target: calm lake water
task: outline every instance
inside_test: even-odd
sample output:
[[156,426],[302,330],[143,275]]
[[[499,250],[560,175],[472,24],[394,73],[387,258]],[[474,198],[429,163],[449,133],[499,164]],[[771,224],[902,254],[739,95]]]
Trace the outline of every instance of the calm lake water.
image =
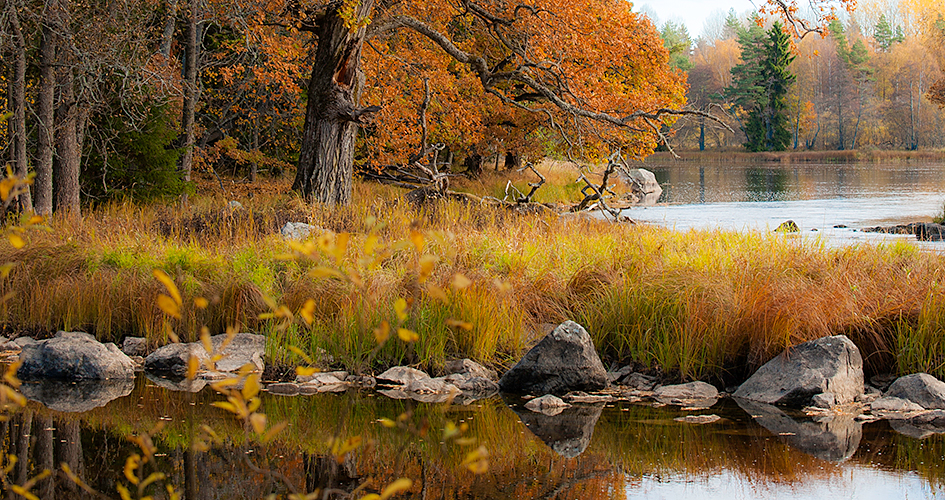
[[[165,483],[195,499],[256,499],[289,491],[281,477],[299,491],[328,488],[349,492],[370,479],[373,492],[403,476],[415,482],[408,492],[394,498],[547,499],[888,499],[945,498],[945,436],[882,421],[862,424],[850,418],[814,418],[800,414],[786,414],[775,408],[723,399],[710,409],[695,410],[626,403],[578,406],[552,417],[523,410],[521,401],[496,397],[467,404],[429,404],[389,399],[369,391],[291,397],[265,396],[262,408],[272,422],[287,421],[288,427],[266,446],[249,441],[238,422],[210,403],[224,399],[208,388],[194,394],[166,390],[144,376],[112,393],[125,395],[82,413],[56,411],[36,402],[2,425],[4,450],[24,458],[9,472],[12,479],[32,477],[40,469],[66,462],[88,485],[117,499],[116,483],[129,484],[122,471],[126,458],[140,450],[127,437],[163,426],[153,437],[157,452],[146,473],[163,472],[167,478],[146,491],[166,499]],[[41,498],[83,498],[62,474],[39,482],[32,490]],[[471,451],[482,446],[488,453],[487,470],[476,475],[462,464]],[[342,459],[331,455],[329,441],[359,437],[362,443]],[[677,416],[717,414],[722,420],[704,425],[677,422]],[[200,437],[208,441],[203,425],[210,425],[219,439],[207,452],[193,449]],[[443,436],[450,423],[466,429],[457,436]],[[399,428],[389,428],[378,423],[382,417],[403,422]],[[32,387],[29,393],[44,399],[51,392]]]
[[853,243],[863,241],[903,240],[914,241],[914,237],[870,234],[859,232],[862,227],[930,220],[941,212],[945,199],[945,164],[928,163],[786,164],[775,163],[753,164],[700,164],[689,162],[645,162],[644,167],[654,172],[664,191],[657,206],[627,210],[626,214],[635,220],[655,223],[681,230],[697,229],[772,230],[786,220],[794,220],[805,234],[824,238],[829,242]]

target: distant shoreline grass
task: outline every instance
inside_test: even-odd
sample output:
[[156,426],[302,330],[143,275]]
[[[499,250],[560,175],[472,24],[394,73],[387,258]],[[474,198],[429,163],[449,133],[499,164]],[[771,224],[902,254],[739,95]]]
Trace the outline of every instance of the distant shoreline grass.
[[[862,349],[868,373],[924,371],[945,377],[945,259],[906,243],[829,248],[815,241],[774,234],[697,231],[682,233],[660,228],[545,215],[520,215],[491,207],[445,202],[419,209],[406,205],[398,189],[358,182],[352,207],[310,207],[288,194],[241,198],[245,210],[226,209],[227,197],[195,197],[190,208],[114,203],[95,208],[76,224],[53,219],[50,232],[31,232],[24,250],[0,243],[0,262],[16,262],[0,293],[10,294],[0,313],[6,332],[50,333],[62,328],[88,331],[104,341],[121,341],[124,336],[146,336],[153,347],[167,343],[166,316],[156,304],[163,287],[151,274],[156,267],[172,277],[183,294],[182,318],[167,323],[185,341],[196,340],[201,325],[218,334],[228,327],[267,334],[271,360],[287,365],[301,361],[286,348],[293,345],[332,366],[367,372],[407,362],[436,372],[449,358],[468,357],[497,367],[509,366],[552,326],[569,318],[587,327],[607,365],[627,363],[688,378],[734,383],[787,346],[825,335],[846,333]],[[292,245],[277,233],[286,221],[307,222],[326,230],[304,244]],[[398,329],[418,334],[416,342],[401,341]],[[207,298],[209,307],[199,308],[196,297]],[[390,337],[379,349],[378,337]]]
[[674,162],[751,163],[763,163],[770,162],[791,164],[796,163],[851,163],[856,162],[879,163],[891,163],[921,161],[945,162],[945,151],[931,150],[914,151],[896,150],[855,150],[833,151],[795,151],[750,153],[742,150],[726,151],[695,151],[677,150],[678,158],[667,152],[660,152],[647,157],[643,164]]

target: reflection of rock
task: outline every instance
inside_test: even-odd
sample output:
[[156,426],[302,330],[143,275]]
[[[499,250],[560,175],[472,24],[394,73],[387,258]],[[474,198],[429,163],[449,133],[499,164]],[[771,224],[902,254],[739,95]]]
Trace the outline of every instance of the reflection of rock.
[[940,434],[945,433],[945,411],[941,410],[933,410],[931,411],[926,411],[907,419],[889,420],[890,426],[899,433],[918,439],[924,439],[935,434]]
[[836,404],[850,403],[864,391],[862,358],[857,347],[845,336],[839,335],[822,338],[795,346],[785,351],[761,367],[745,382],[739,387],[734,396],[764,403],[797,406],[811,405],[813,396],[825,393],[830,393],[818,400],[822,405],[832,401]]
[[737,404],[754,418],[757,423],[774,434],[780,436],[791,446],[807,454],[823,460],[838,462],[850,458],[858,448],[862,435],[862,424],[854,420],[853,414],[840,414],[820,417],[816,420],[796,420],[775,406],[736,398]]
[[201,391],[207,384],[207,380],[198,378],[193,380],[183,378],[166,378],[149,373],[145,373],[148,380],[158,386],[172,391],[196,393]]
[[590,337],[584,328],[572,321],[566,321],[545,337],[499,380],[499,385],[502,391],[520,394],[562,394],[572,391],[594,391],[602,389],[608,385],[607,374]]
[[604,406],[576,406],[564,409],[561,413],[551,416],[522,409],[518,407],[512,407],[529,430],[543,441],[557,453],[568,458],[573,458],[583,453],[589,444],[593,433],[594,427],[602,412]]
[[134,379],[134,363],[112,343],[102,344],[89,334],[81,332],[67,332],[61,331],[53,338],[23,345],[20,355],[21,364],[17,373],[21,379],[41,379],[45,378],[65,380]]
[[115,380],[89,380],[70,382],[47,380],[22,383],[20,390],[30,400],[36,401],[55,411],[77,413],[86,412],[98,407],[104,406],[112,400],[129,395],[134,387],[134,379],[119,379]]

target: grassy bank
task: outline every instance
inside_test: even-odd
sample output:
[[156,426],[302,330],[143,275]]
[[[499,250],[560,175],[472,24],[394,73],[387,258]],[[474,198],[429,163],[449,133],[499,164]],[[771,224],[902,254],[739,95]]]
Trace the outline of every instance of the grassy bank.
[[[16,262],[0,293],[10,294],[1,311],[7,331],[45,333],[61,329],[84,329],[109,342],[129,335],[145,335],[154,347],[167,342],[168,326],[184,340],[195,340],[202,325],[219,334],[229,326],[268,334],[272,359],[287,364],[300,361],[285,348],[291,344],[337,366],[366,371],[404,362],[436,370],[448,359],[464,356],[497,366],[510,365],[552,325],[569,318],[587,327],[607,364],[631,362],[683,376],[734,382],[787,346],[828,334],[847,333],[862,350],[869,372],[930,372],[945,377],[945,292],[945,260],[902,243],[834,249],[783,235],[710,231],[679,233],[659,228],[537,215],[517,215],[496,209],[450,202],[419,209],[404,204],[397,189],[357,183],[352,207],[309,207],[289,195],[243,197],[244,210],[228,210],[222,194],[198,198],[186,209],[161,205],[111,204],[92,210],[79,223],[53,220],[49,232],[32,231],[23,250],[2,243],[0,262]],[[156,304],[164,288],[151,274],[156,267],[172,277],[183,295],[180,319],[169,318]],[[283,241],[277,230],[287,221],[308,222],[326,230],[304,244]]]

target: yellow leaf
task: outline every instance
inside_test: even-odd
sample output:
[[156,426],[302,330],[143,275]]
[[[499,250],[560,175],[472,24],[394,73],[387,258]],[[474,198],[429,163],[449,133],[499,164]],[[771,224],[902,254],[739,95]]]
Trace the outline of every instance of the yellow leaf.
[[290,351],[294,353],[300,357],[308,364],[314,364],[311,358],[303,351],[297,347],[290,345],[288,347]]
[[339,462],[343,461],[345,455],[357,448],[362,442],[361,436],[353,436],[343,441],[339,438],[335,438],[330,441],[332,450],[332,453]]
[[405,478],[400,478],[389,485],[384,489],[380,496],[380,500],[386,500],[397,494],[408,490],[413,484],[412,480]]
[[309,271],[309,276],[315,279],[321,279],[330,277],[339,279],[344,280],[346,275],[337,270],[326,267],[320,266],[314,268]]
[[473,324],[471,323],[453,319],[447,319],[446,324],[451,327],[459,328],[470,332],[473,328]]
[[194,299],[194,305],[199,309],[206,309],[209,305],[209,301],[205,298],[201,297],[198,297]]
[[444,428],[443,433],[443,440],[447,440],[458,435],[460,432],[457,426],[452,422],[447,422]]
[[154,482],[166,479],[166,474],[159,472],[154,472],[147,477],[142,483],[140,489],[144,490],[143,489]]
[[5,201],[9,199],[10,194],[16,183],[16,179],[8,177],[0,181],[0,200]]
[[422,253],[424,249],[425,241],[423,235],[418,231],[412,229],[410,236],[410,240],[416,248],[417,253]]
[[486,472],[488,469],[488,464],[487,459],[489,455],[488,450],[483,446],[481,446],[476,449],[468,453],[462,463],[462,465],[466,467],[474,473],[479,474]]
[[426,254],[419,259],[419,273],[418,282],[421,283],[425,282],[431,274],[436,263],[438,262],[439,258],[433,255]]
[[398,328],[398,336],[402,341],[410,343],[415,342],[419,340],[419,335],[415,332],[411,330],[403,328]]
[[166,273],[159,269],[154,269],[153,272],[154,277],[164,284],[170,295],[179,308],[182,304],[182,298],[176,285]]
[[350,235],[347,233],[341,233],[336,235],[335,242],[333,250],[333,254],[335,258],[336,265],[340,265],[344,257],[349,239]]
[[380,423],[384,426],[388,428],[393,428],[397,426],[397,423],[390,419],[386,418],[381,418],[377,421]]
[[8,278],[11,271],[15,267],[16,263],[8,262],[0,265],[0,279],[4,279]]
[[444,303],[449,303],[449,298],[445,291],[441,288],[433,285],[426,286],[426,291],[429,296]]
[[371,493],[361,497],[359,500],[379,500],[381,499],[380,495],[379,495],[375,493]]
[[262,442],[265,443],[269,442],[280,432],[287,427],[288,423],[287,421],[283,421],[271,427],[269,431],[261,438]]
[[209,330],[206,327],[202,327],[200,335],[200,340],[203,347],[208,354],[213,352],[212,342]]
[[11,244],[14,248],[18,249],[22,249],[26,244],[25,240],[20,236],[16,234],[10,234],[8,237]]
[[305,366],[297,366],[296,371],[297,375],[301,377],[308,377],[313,375],[318,372],[317,368]]
[[211,403],[211,405],[222,409],[235,414],[238,414],[239,412],[236,406],[230,402],[220,401],[216,401]]
[[197,356],[191,355],[188,359],[186,377],[189,380],[193,380],[196,376],[199,370],[200,366],[200,361]]
[[259,378],[259,374],[253,374],[246,377],[241,393],[243,397],[247,400],[251,399],[255,397],[259,394],[260,389]]
[[133,454],[126,459],[123,471],[125,476],[131,484],[136,485],[140,482],[136,473],[141,464],[141,457],[137,454]]
[[40,215],[33,215],[28,221],[28,225],[33,225],[40,224],[44,222],[44,217]]
[[180,500],[180,496],[174,489],[172,485],[166,485],[166,488],[168,492],[169,496],[169,500]]
[[308,299],[299,310],[299,314],[303,319],[307,325],[311,325],[314,319],[314,315],[316,304],[313,299]]
[[454,275],[452,283],[453,288],[457,290],[462,290],[469,287],[473,283],[469,279],[462,274],[458,273]]
[[394,304],[394,309],[396,314],[399,321],[402,322],[406,321],[408,317],[407,312],[408,304],[404,298],[398,298]]
[[170,297],[160,293],[157,298],[157,305],[167,315],[177,319],[181,319],[181,313],[178,304]]
[[390,335],[390,324],[386,321],[382,321],[378,328],[374,329],[374,333],[376,341],[379,345],[387,341]]
[[370,234],[365,240],[363,248],[363,254],[369,257],[373,257],[375,251],[379,240],[378,236],[374,234]]
[[11,485],[11,490],[15,493],[28,499],[29,500],[39,500],[39,497],[31,493],[23,487],[19,485]]
[[253,429],[257,434],[261,434],[265,431],[267,419],[265,415],[260,413],[253,413],[250,417],[250,423]]
[[126,487],[119,483],[119,484],[116,485],[116,488],[119,493],[121,499],[124,500],[132,500],[132,498],[129,491]]
[[488,460],[483,459],[475,462],[473,462],[467,465],[467,469],[476,474],[483,474],[487,472],[489,467]]
[[474,444],[478,441],[476,438],[469,437],[467,438],[459,438],[454,441],[455,444],[459,446],[466,446]]
[[497,290],[501,293],[505,293],[511,291],[512,286],[509,282],[500,280],[497,277],[493,282],[493,283]]

